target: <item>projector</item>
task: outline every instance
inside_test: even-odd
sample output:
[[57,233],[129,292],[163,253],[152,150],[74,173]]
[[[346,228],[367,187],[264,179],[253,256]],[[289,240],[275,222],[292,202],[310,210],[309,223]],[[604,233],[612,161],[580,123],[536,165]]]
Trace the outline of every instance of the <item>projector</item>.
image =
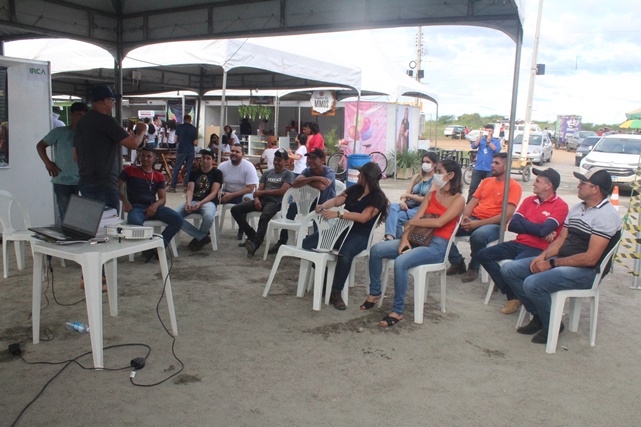
[[154,230],[153,227],[140,226],[124,225],[114,225],[106,227],[108,237],[114,237],[128,239],[149,239],[153,237]]

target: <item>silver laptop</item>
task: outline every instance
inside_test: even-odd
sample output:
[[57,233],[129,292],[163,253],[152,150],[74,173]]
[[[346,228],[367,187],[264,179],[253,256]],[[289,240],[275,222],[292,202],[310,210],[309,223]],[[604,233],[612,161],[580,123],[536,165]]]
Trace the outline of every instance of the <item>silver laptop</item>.
[[72,194],[69,201],[61,226],[52,225],[45,227],[33,227],[28,229],[34,232],[38,237],[51,242],[78,241],[87,241],[95,237],[104,211],[105,202],[82,197]]

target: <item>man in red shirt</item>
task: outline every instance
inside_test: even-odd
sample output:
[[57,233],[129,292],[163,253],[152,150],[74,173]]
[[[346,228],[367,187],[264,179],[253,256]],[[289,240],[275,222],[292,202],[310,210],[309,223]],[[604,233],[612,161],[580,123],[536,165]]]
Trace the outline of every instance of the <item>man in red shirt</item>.
[[534,195],[526,198],[515,213],[508,226],[508,230],[518,234],[516,239],[483,249],[479,252],[478,257],[481,264],[487,271],[499,290],[506,295],[507,301],[501,311],[504,315],[516,312],[520,307],[521,303],[501,275],[501,266],[497,263],[502,260],[516,260],[537,256],[545,250],[548,246],[560,233],[568,213],[568,205],[556,193],[561,181],[559,173],[551,168],[541,170],[534,168],[533,173],[537,176],[533,185]]
[[[487,246],[490,242],[498,240],[502,208],[505,180],[509,178],[508,203],[507,215],[508,219],[512,217],[521,198],[522,190],[519,183],[506,175],[507,153],[495,153],[493,157],[491,169],[492,176],[483,180],[465,207],[461,224],[456,236],[470,236],[471,258],[468,271],[462,279],[463,282],[470,282],[477,279],[480,266],[478,255],[479,251]],[[449,256],[450,266],[447,271],[447,275],[461,274],[466,272],[464,259],[458,250],[456,244],[452,244]]]

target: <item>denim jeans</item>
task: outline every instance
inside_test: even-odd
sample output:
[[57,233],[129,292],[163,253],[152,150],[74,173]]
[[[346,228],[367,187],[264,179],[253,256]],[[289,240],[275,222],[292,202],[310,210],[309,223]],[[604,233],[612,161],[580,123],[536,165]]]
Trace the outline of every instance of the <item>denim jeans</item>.
[[534,257],[510,262],[501,267],[501,273],[506,283],[530,313],[538,315],[545,328],[549,323],[551,304],[551,294],[558,291],[572,289],[588,289],[592,286],[596,272],[592,268],[560,266],[537,274],[532,274],[529,266]]
[[[365,234],[355,233],[349,233],[345,239],[338,256],[332,287],[332,292],[338,293],[342,291],[349,275],[354,257],[367,248],[369,237],[369,233]],[[309,249],[316,248],[318,244],[319,234],[316,232],[304,238],[302,245],[303,249]],[[339,238],[335,246],[335,250],[340,246],[343,239]]]
[[71,185],[57,184],[53,183],[53,188],[57,203],[60,217],[60,223],[64,217],[65,212],[71,195],[74,194],[79,195],[79,189],[78,185]]
[[177,184],[179,174],[183,163],[186,162],[186,169],[184,181],[184,187],[187,188],[188,184],[189,176],[192,169],[195,154],[193,150],[189,153],[182,153],[178,152],[177,155],[173,170],[171,183],[169,188],[175,189]]
[[543,250],[536,248],[513,241],[509,241],[493,246],[484,248],[478,252],[478,259],[480,263],[489,274],[497,287],[507,298],[508,300],[518,299],[509,286],[505,282],[501,274],[501,267],[497,262],[503,260],[519,260],[525,258],[537,257]]
[[147,205],[139,204],[132,204],[132,210],[128,213],[127,220],[128,224],[137,225],[143,225],[144,221],[149,220],[154,220],[161,221],[167,224],[162,233],[165,247],[167,246],[172,239],[180,230],[183,224],[183,219],[181,215],[169,207],[163,206],[159,206],[156,211],[156,214],[146,219],[145,211],[148,207]]
[[[471,258],[468,268],[479,269],[480,265],[478,257],[479,251],[487,246],[487,244],[493,241],[498,240],[500,232],[500,228],[498,224],[489,224],[480,227],[470,232],[460,228],[455,236],[470,236]],[[454,265],[463,262],[463,257],[460,253],[455,243],[454,243],[450,249],[449,258],[449,262]],[[478,219],[473,217],[472,219]]]
[[405,211],[400,209],[400,204],[395,203],[390,205],[385,223],[385,235],[391,235],[398,239],[402,236],[404,225],[415,216],[419,209],[420,205]]
[[105,202],[106,206],[113,208],[120,211],[120,204],[119,195],[117,187],[114,187],[97,184],[80,184],[79,189],[82,196],[85,197]]
[[380,242],[374,245],[370,250],[369,266],[370,282],[370,287],[369,294],[373,296],[378,296],[382,294],[381,285],[381,276],[383,268],[383,261],[386,259],[395,259],[394,266],[394,284],[395,290],[394,301],[392,312],[402,315],[404,307],[409,278],[408,270],[413,267],[430,264],[439,263],[444,261],[448,240],[440,237],[434,236],[428,246],[415,247],[408,252],[398,255],[398,248],[401,240],[396,240]]
[[247,212],[248,213],[257,211],[253,201],[247,201],[236,205],[230,209],[233,217],[239,225],[239,230],[245,234],[249,240],[253,242],[257,249],[262,243],[270,220],[281,210],[281,203],[267,202],[262,205],[262,209],[257,230],[254,230],[248,223],[246,219]]
[[477,189],[483,179],[493,176],[491,171],[484,171],[473,169],[472,177],[469,189],[467,201],[468,203],[472,199],[473,195]]
[[[184,231],[194,238],[200,241],[207,235],[214,221],[216,210],[216,205],[212,202],[207,202],[200,207],[197,212],[187,212],[185,209],[186,204],[181,204],[177,209],[177,211],[183,219],[184,218],[192,213],[199,213],[203,218],[199,229],[188,221],[183,221],[182,228]],[[198,202],[192,201],[192,206]]]

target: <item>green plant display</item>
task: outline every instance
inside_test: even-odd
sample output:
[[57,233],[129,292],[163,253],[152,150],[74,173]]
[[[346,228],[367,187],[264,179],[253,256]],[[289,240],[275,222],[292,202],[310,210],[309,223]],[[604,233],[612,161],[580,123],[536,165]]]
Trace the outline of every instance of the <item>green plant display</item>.
[[323,140],[324,138],[326,156],[328,157],[337,152],[338,150],[338,138],[336,134],[337,132],[337,128],[333,127],[323,135]]

